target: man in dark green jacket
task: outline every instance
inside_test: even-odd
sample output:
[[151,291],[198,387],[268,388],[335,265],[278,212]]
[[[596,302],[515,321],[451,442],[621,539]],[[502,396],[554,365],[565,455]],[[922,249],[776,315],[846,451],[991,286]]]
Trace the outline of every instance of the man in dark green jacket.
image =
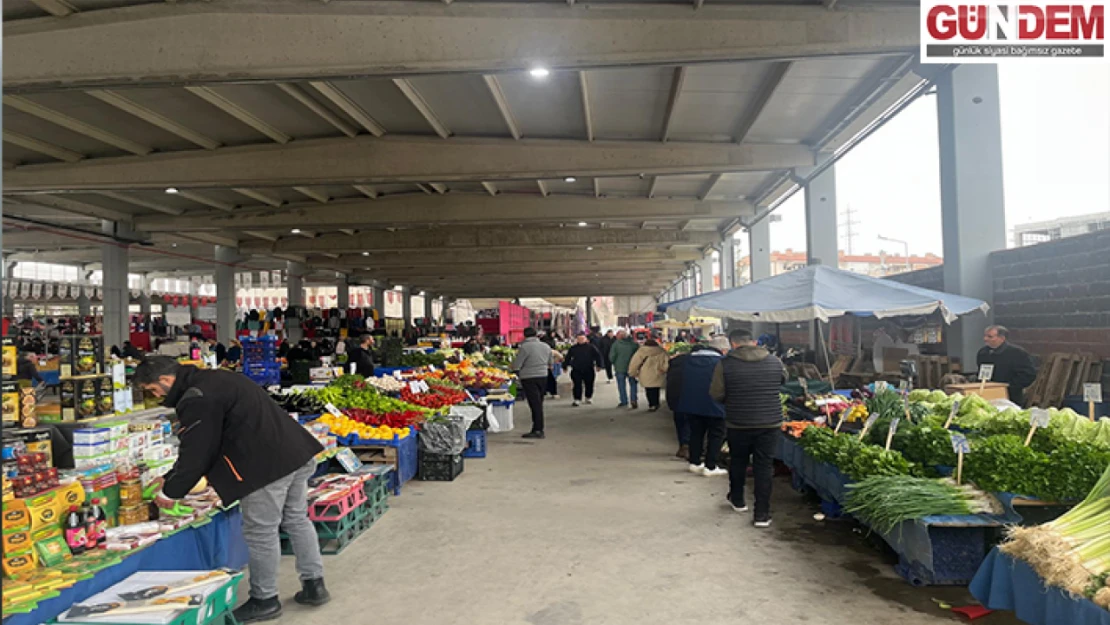
[[732,349],[716,366],[710,388],[710,395],[725,406],[725,417],[730,455],[730,503],[737,512],[747,512],[744,489],[750,458],[754,470],[755,490],[754,525],[763,528],[771,525],[770,499],[772,490],[773,456],[779,440],[783,418],[778,389],[786,378],[783,363],[768,351],[756,344],[750,331],[739,328],[728,335]]
[[[633,356],[639,348],[638,344],[631,338],[625,330],[619,330],[608,354],[610,360],[616,373],[620,401],[617,407],[626,407],[631,401],[631,408],[636,409],[638,405],[637,395],[638,391],[638,384],[636,379],[628,375],[629,365]],[[629,385],[631,390],[630,397],[628,390]]]

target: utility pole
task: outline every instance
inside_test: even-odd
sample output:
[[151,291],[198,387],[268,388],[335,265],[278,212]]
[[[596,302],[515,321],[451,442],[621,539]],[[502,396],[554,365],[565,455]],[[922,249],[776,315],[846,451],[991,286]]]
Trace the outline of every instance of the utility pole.
[[844,212],[840,214],[841,220],[840,224],[842,235],[846,240],[845,248],[848,255],[853,255],[853,245],[856,233],[853,227],[861,223],[852,219],[855,212],[849,203]]

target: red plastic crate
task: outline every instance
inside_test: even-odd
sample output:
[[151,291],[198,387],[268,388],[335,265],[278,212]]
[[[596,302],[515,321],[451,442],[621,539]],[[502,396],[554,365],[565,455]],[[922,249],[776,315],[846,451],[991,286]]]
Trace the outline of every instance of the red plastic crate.
[[333,496],[328,499],[315,501],[311,504],[308,516],[311,521],[338,521],[354,511],[367,500],[364,489],[360,483],[359,485],[348,490],[341,495]]

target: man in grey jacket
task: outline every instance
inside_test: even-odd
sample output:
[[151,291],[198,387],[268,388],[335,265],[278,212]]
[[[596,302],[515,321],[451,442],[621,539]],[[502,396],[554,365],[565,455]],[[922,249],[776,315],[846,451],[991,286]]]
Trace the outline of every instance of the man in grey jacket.
[[729,341],[732,349],[716,366],[710,388],[710,395],[725,406],[725,416],[730,457],[730,491],[728,497],[736,512],[747,512],[744,491],[750,458],[754,469],[755,491],[754,525],[763,529],[771,525],[770,499],[772,491],[773,455],[779,440],[783,416],[778,390],[785,379],[785,370],[781,361],[764,348],[757,346],[750,331],[742,329],[729,333]]
[[543,405],[548,376],[553,367],[554,362],[553,349],[538,339],[536,329],[529,327],[523,331],[525,338],[518,348],[512,367],[519,379],[528,403],[532,417],[532,430],[522,438],[539,439],[545,438]]

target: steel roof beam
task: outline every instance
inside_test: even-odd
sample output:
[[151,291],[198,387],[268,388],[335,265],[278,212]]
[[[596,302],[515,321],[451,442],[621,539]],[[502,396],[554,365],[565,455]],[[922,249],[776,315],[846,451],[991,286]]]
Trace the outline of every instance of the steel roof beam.
[[736,142],[741,143],[745,141],[752,128],[769,103],[775,92],[793,64],[789,61],[773,63],[754,97],[753,102],[750,104],[733,135]]
[[[417,2],[361,3],[354,2],[306,3],[295,0],[227,0],[216,3],[151,4],[95,11],[79,20],[21,20],[4,24],[5,91],[149,84],[198,84],[216,82],[315,80],[444,72],[481,72],[520,71],[540,62],[553,69],[579,69],[649,64],[693,64],[707,62],[913,52],[919,47],[919,12],[916,7],[847,8],[832,12],[821,6],[707,6],[695,11],[679,6],[571,6],[520,2],[441,4]],[[205,45],[196,45],[194,33],[205,33]],[[366,33],[390,33],[387,38]]]
[[664,119],[664,123],[660,140],[667,143],[671,131],[678,102],[681,96],[684,83],[686,78],[687,69],[684,65],[674,68],[672,80]]
[[85,122],[61,113],[23,97],[18,96],[4,95],[3,104],[25,113],[74,132],[131,153],[142,156],[151,153],[154,149],[131,140],[101,129]]
[[533,139],[517,141],[502,139],[453,138],[450,143],[426,137],[359,137],[295,141],[285,145],[257,145],[226,148],[200,153],[193,151],[152,154],[144,158],[121,157],[85,160],[74,164],[27,165],[5,172],[5,190],[22,191],[194,188],[218,188],[316,186],[333,184],[420,183],[430,180],[440,182],[560,179],[568,176],[585,177],[782,170],[815,165],[813,152],[805,145],[696,143],[591,142]]
[[585,196],[553,196],[546,199],[535,196],[464,194],[452,194],[442,196],[414,194],[382,197],[376,200],[348,199],[331,201],[326,207],[315,203],[288,205],[280,211],[267,208],[242,208],[233,212],[191,213],[179,216],[141,216],[136,219],[136,228],[150,232],[172,232],[234,230],[281,230],[310,227],[320,230],[336,230],[342,228],[381,228],[420,224],[466,224],[547,223],[589,221],[615,222],[653,220],[719,219],[754,216],[754,205],[744,201],[706,201],[673,199],[649,201],[637,198],[596,198]]
[[[342,256],[333,263],[345,268],[404,266],[432,266],[458,263],[458,252],[429,249],[418,255],[399,255],[392,251],[386,252],[374,250]],[[666,262],[687,262],[699,259],[702,255],[697,250],[685,249],[667,250],[654,248],[642,249],[596,249],[588,252],[574,253],[574,258],[583,262],[643,262],[647,263]],[[566,250],[554,249],[520,250],[516,249],[485,249],[468,253],[466,260],[467,265],[493,264],[504,265],[532,262],[554,263],[569,260]],[[309,257],[309,262],[319,261],[314,257]]]
[[[381,251],[405,251],[435,249],[474,250],[491,247],[507,249],[531,249],[537,247],[560,248],[577,248],[600,247],[654,245],[700,246],[718,244],[721,238],[719,233],[669,230],[571,229],[543,229],[456,227],[447,229],[360,232],[353,236],[342,234],[324,234],[313,239],[295,238],[284,238],[275,243],[246,242],[241,245],[242,252],[269,255],[281,253],[355,253],[371,249]],[[201,232],[189,236],[201,236]]]
[[180,137],[206,149],[215,149],[221,146],[220,142],[195,131],[177,122],[151,110],[116,92],[105,90],[90,90],[87,94],[107,104],[134,116],[148,123]]
[[65,162],[76,162],[83,159],[84,155],[75,151],[48,143],[39,139],[4,129],[3,132],[3,141]]

